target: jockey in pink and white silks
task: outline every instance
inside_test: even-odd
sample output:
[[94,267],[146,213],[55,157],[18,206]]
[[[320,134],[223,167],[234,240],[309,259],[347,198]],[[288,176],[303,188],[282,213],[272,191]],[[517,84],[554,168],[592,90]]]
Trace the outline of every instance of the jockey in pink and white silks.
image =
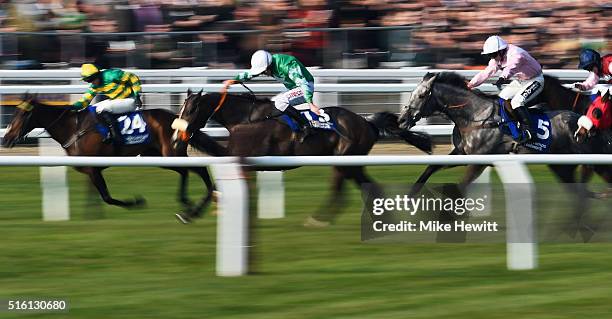
[[542,92],[544,85],[544,79],[541,65],[528,52],[517,46],[508,43],[498,36],[494,35],[489,37],[485,42],[483,46],[483,50],[481,54],[486,56],[489,60],[487,67],[472,78],[468,85],[470,89],[477,87],[483,83],[497,72],[502,71],[496,84],[498,86],[510,82],[498,95],[506,101],[510,100],[511,107],[518,116],[520,123],[520,128],[524,133],[524,139],[518,142],[524,143],[528,141],[533,137],[531,119],[526,106],[527,102],[533,99]]

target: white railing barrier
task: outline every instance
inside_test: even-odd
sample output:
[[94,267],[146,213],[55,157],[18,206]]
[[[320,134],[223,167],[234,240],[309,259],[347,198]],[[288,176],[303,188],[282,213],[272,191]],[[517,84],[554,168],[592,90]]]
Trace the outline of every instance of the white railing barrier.
[[[64,221],[70,219],[69,190],[67,180],[67,171],[66,166],[50,167],[40,166],[40,185],[42,193],[42,213],[44,221]],[[51,139],[39,139],[39,154],[42,156],[64,156],[65,153],[62,147],[55,141]]]
[[[390,69],[330,69],[308,68],[314,77],[353,79],[395,79],[400,80],[406,78],[422,78],[426,73],[431,72],[454,71],[468,78],[474,76],[479,70],[459,70],[412,68]],[[125,69],[134,73],[143,79],[154,78],[185,78],[189,77],[202,78],[202,77],[224,79],[232,78],[240,72],[245,71],[244,69],[218,69],[196,68],[183,68],[179,69]],[[5,79],[31,80],[44,79],[80,79],[80,68],[73,68],[64,70],[0,70],[0,78]],[[544,73],[565,80],[583,80],[588,76],[588,72],[583,70],[574,70],[552,69],[550,70],[544,70]]]
[[283,171],[259,171],[257,174],[257,182],[258,196],[257,203],[258,211],[257,209],[258,218],[265,219],[273,219],[285,217],[285,192]]
[[[237,276],[245,274],[248,270],[248,214],[246,210],[248,206],[248,189],[238,167],[239,159],[232,157],[213,158],[207,157],[174,158],[154,157],[77,157],[55,156],[2,156],[0,160],[0,166],[183,166],[213,166],[218,187],[222,192],[220,200],[221,215],[228,215],[218,220],[217,273],[221,276]],[[565,154],[563,155],[472,155],[454,156],[450,155],[384,156],[344,156],[262,157],[246,158],[241,161],[250,165],[270,167],[304,166],[411,165],[440,164],[444,165],[461,164],[471,164],[494,165],[503,183],[518,183],[529,186],[532,181],[524,164],[612,164],[612,155]],[[532,269],[537,267],[537,253],[532,193],[530,188],[519,189],[506,187],[507,239],[507,254],[508,268],[512,270]]]
[[506,216],[507,256],[507,268],[511,270],[527,270],[537,268],[537,251],[536,222],[535,215],[533,211],[533,181],[525,165],[519,162],[513,161],[502,161],[494,163],[495,167],[504,186],[512,184],[510,188],[505,189]]
[[217,218],[217,240],[216,273],[220,276],[239,276],[247,274],[248,270],[249,224],[249,205],[248,188],[240,165],[233,163],[228,163],[224,164],[216,164],[212,165],[213,174],[215,177],[219,193],[218,208],[220,213]]
[[[411,83],[391,83],[387,84],[375,83],[342,84],[328,83],[322,83],[317,85],[315,91],[323,93],[333,92],[352,93],[399,93],[412,91],[417,86],[418,80]],[[6,85],[0,87],[0,94],[23,94],[27,92],[32,93],[61,94],[79,94],[85,92],[89,86],[83,85]],[[196,91],[202,90],[205,92],[218,92],[223,88],[223,84],[189,83],[180,83],[176,84],[142,84],[142,93],[184,93],[189,90]],[[256,93],[263,93],[274,94],[286,90],[282,84],[265,84],[256,82],[248,85],[249,89]],[[246,93],[250,91],[239,85],[235,85],[229,88],[229,93]],[[485,84],[480,87],[483,91],[492,92],[497,92],[498,90],[493,84]]]

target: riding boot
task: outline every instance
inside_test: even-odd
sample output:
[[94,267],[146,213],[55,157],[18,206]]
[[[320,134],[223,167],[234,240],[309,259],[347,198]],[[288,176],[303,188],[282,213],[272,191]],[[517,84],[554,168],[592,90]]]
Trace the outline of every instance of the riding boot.
[[284,112],[284,114],[286,114],[297,122],[300,126],[303,133],[299,143],[303,143],[306,138],[310,135],[312,134],[312,132],[310,124],[306,119],[302,117],[299,111],[292,106],[288,106]]
[[530,114],[526,106],[522,106],[513,110],[517,116],[520,123],[520,128],[523,133],[520,138],[519,143],[524,143],[530,141],[534,135],[532,131],[533,128]]
[[103,138],[103,143],[108,144],[112,143],[114,141],[118,141],[119,136],[120,138],[120,133],[117,128],[115,124],[114,125],[115,120],[111,112],[109,112],[104,111],[97,114],[98,120],[108,127],[109,131],[109,134]]

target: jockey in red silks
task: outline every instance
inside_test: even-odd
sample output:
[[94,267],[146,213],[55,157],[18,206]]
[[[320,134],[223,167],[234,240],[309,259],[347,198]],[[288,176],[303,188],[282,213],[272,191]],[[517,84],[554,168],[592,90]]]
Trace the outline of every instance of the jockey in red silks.
[[599,95],[589,107],[586,114],[581,117],[578,121],[578,130],[576,134],[583,128],[590,132],[592,129],[603,130],[612,128],[612,103],[610,96],[612,93],[612,54],[601,57],[599,53],[591,49],[583,49],[580,54],[580,62],[578,67],[583,69],[589,71],[589,75],[586,80],[580,83],[576,83],[575,87],[581,90],[592,90],[601,79],[606,80],[608,85],[598,86]]
[[485,42],[483,46],[483,50],[481,54],[486,56],[489,60],[487,67],[472,78],[468,85],[470,89],[477,87],[483,83],[498,71],[502,71],[496,84],[498,87],[502,84],[507,83],[512,79],[509,85],[503,88],[498,95],[506,101],[510,100],[510,104],[512,108],[518,116],[520,123],[520,129],[525,133],[519,143],[528,142],[534,135],[532,132],[531,118],[527,109],[526,103],[534,98],[543,91],[544,83],[544,79],[540,63],[526,51],[519,47],[508,43],[499,36],[495,35],[489,37]]

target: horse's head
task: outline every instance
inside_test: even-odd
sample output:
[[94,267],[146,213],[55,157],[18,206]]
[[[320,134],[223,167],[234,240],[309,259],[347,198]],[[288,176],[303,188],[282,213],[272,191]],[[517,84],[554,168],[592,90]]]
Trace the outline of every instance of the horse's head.
[[436,81],[437,75],[433,75],[428,73],[411,94],[408,104],[402,109],[398,121],[401,129],[408,129],[414,126],[421,118],[429,116],[438,110],[436,108],[436,103],[432,103],[430,102],[432,94],[434,82]]
[[17,107],[15,111],[11,122],[6,129],[2,144],[5,147],[12,148],[16,142],[24,137],[28,133],[36,127],[35,123],[31,119],[36,103],[36,95],[28,93],[25,93],[22,98],[22,102]]
[[172,128],[176,130],[171,140],[176,148],[187,143],[194,132],[204,126],[214,112],[213,106],[206,103],[206,93],[202,94],[202,90],[194,94],[191,90],[188,90],[188,95],[179,112],[178,117],[172,124]]

